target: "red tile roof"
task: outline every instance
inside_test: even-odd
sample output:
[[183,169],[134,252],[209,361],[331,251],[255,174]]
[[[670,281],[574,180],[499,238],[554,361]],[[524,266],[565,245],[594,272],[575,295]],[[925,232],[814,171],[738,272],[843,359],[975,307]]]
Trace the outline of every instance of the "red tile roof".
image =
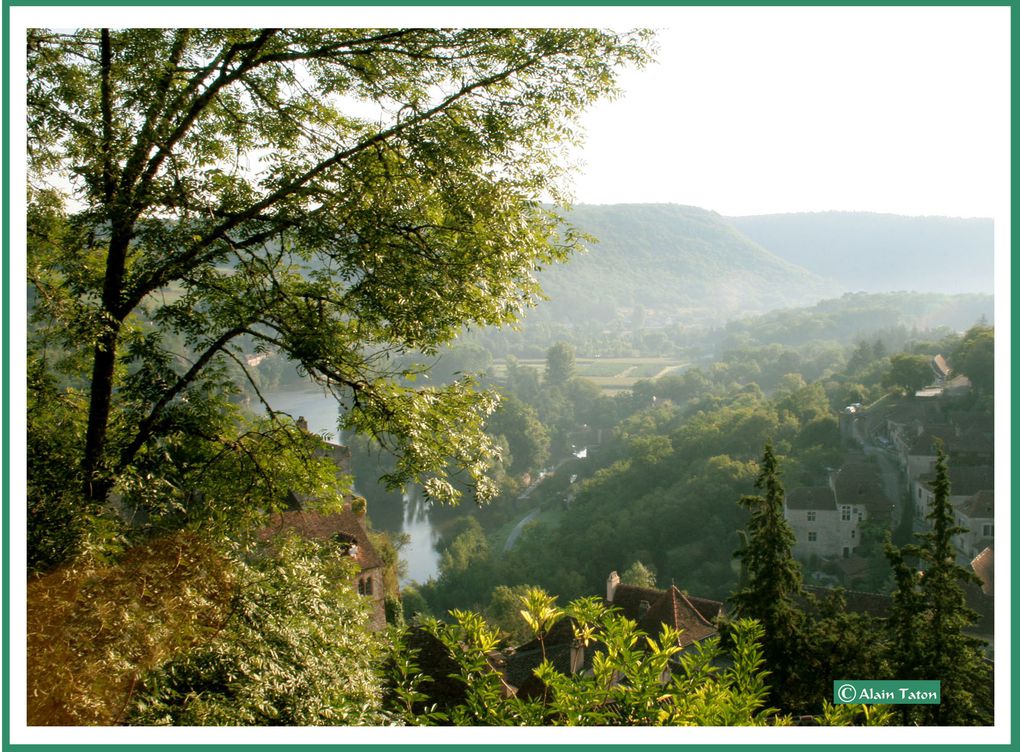
[[641,629],[653,637],[658,635],[663,623],[681,631],[680,645],[684,647],[718,633],[712,620],[721,614],[723,607],[721,602],[708,599],[687,596],[675,586],[663,590],[619,584],[616,589],[612,604],[620,609],[624,616],[636,621]]
[[987,547],[978,554],[971,562],[971,566],[975,573],[981,581],[981,588],[983,593],[990,596],[994,594],[994,551],[992,547]]

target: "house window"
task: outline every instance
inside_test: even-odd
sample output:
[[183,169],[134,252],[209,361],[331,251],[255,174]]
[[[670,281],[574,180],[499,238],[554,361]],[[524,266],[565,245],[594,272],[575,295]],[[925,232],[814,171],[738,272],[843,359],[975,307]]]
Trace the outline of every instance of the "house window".
[[807,521],[811,522],[816,521],[816,512],[814,511],[808,511],[807,514]]
[[851,537],[854,538],[856,537],[856,529],[852,529],[851,532]]
[[994,537],[994,523],[986,523],[982,525],[982,537]]
[[814,531],[809,531],[807,535],[807,538],[808,542],[816,542],[817,540],[817,533]]
[[843,521],[850,521],[851,517],[851,507],[848,505],[843,505],[841,508],[841,517]]
[[917,492],[918,498],[921,498],[922,496],[922,489],[919,487],[918,486]]
[[361,595],[373,595],[373,582],[371,576],[358,580],[358,593]]

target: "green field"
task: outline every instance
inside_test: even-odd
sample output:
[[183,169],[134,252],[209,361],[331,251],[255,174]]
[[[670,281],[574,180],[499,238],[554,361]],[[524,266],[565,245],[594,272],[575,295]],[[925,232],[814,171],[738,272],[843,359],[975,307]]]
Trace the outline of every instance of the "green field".
[[[576,358],[577,375],[587,379],[599,386],[604,392],[615,393],[629,389],[637,382],[644,379],[652,379],[680,369],[687,365],[686,361],[668,358],[640,357],[631,358]],[[518,361],[521,366],[532,367],[543,373],[545,366],[545,359],[522,359]],[[497,378],[505,376],[505,361],[499,360],[493,363],[489,373]]]

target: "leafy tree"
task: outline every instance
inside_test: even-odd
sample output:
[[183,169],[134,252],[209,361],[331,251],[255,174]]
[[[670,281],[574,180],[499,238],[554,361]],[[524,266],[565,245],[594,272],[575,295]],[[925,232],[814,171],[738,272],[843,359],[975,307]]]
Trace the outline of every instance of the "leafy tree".
[[953,366],[968,377],[977,391],[990,394],[994,391],[994,329],[986,325],[976,325],[967,331],[951,356]]
[[416,623],[421,616],[427,616],[431,615],[428,605],[425,599],[421,594],[418,588],[413,585],[404,585],[401,589],[401,604],[403,609],[404,619],[405,623]]
[[647,588],[654,588],[657,586],[655,572],[640,561],[635,561],[632,565],[625,570],[621,576],[621,582],[633,586]]
[[891,676],[887,662],[887,643],[883,638],[883,626],[871,615],[848,611],[844,591],[838,589],[817,600],[816,606],[809,614],[806,622],[804,648],[802,659],[804,688],[811,712],[825,711],[826,705],[831,701],[833,681],[838,679],[864,677],[871,679],[901,678]]
[[486,430],[493,435],[503,435],[506,439],[512,459],[509,468],[510,472],[518,475],[541,468],[547,462],[549,455],[549,435],[534,409],[512,395],[502,397],[499,408],[487,419]]
[[764,630],[763,648],[766,664],[772,676],[772,697],[784,708],[794,708],[802,699],[798,692],[800,680],[804,616],[796,600],[804,594],[800,569],[792,554],[795,537],[784,516],[783,507],[784,491],[779,476],[779,469],[770,441],[765,446],[755,487],[765,495],[744,496],[739,503],[751,513],[742,545],[735,555],[743,563],[742,587],[731,597],[737,616],[759,620]]
[[[894,610],[889,622],[892,630],[894,668],[904,674],[900,678],[932,679],[941,681],[942,696],[940,705],[917,706],[913,711],[921,722],[937,725],[978,725],[991,723],[992,698],[990,691],[991,671],[984,659],[981,641],[964,633],[976,620],[977,614],[967,606],[963,585],[980,582],[973,573],[957,563],[952,537],[966,531],[955,523],[950,497],[950,483],[944,451],[939,446],[935,465],[934,498],[927,520],[929,531],[915,534],[919,543],[900,550],[890,544],[887,548],[896,576],[898,588],[894,598]],[[913,571],[905,564],[904,555],[916,557],[920,562],[922,571]]]
[[[432,355],[464,326],[513,322],[538,294],[535,267],[565,258],[576,242],[537,201],[544,195],[563,196],[559,158],[574,118],[598,97],[614,92],[617,67],[647,60],[647,35],[580,29],[84,29],[70,33],[37,29],[28,33],[29,273],[36,309],[31,362],[48,368],[54,347],[68,353],[76,396],[87,405],[87,419],[68,476],[97,508],[148,453],[174,462],[182,442],[210,444],[216,452],[243,453],[230,429],[207,424],[238,377],[255,382],[243,355],[257,350],[282,352],[333,393],[344,407],[346,426],[377,436],[402,457],[388,481],[422,480],[431,497],[453,501],[459,494],[445,477],[450,459],[474,479],[483,498],[494,490],[483,480],[491,449],[481,426],[496,400],[478,394],[467,377],[442,388],[401,387],[392,356],[414,351]],[[193,459],[182,457],[186,484]]]
[[521,614],[521,601],[531,586],[525,585],[517,585],[513,586],[499,585],[494,588],[488,605],[485,609],[483,614],[487,622],[499,628],[509,645],[520,645],[526,642],[532,634],[529,627]]
[[922,355],[913,355],[902,353],[893,356],[890,360],[890,368],[883,378],[883,385],[890,387],[898,387],[911,393],[931,383],[933,378],[929,357]]
[[290,536],[278,541],[272,552],[237,564],[237,588],[228,617],[216,637],[176,656],[145,677],[128,722],[133,725],[345,725],[385,723],[387,718],[381,711],[381,685],[374,666],[382,651],[381,639],[369,631],[365,604],[348,585],[353,574],[349,561],[338,556],[335,548]]
[[[428,627],[445,645],[460,671],[453,676],[464,684],[464,699],[444,712],[444,720],[456,725],[654,726],[685,725],[781,725],[788,722],[766,705],[768,690],[759,640],[762,634],[760,626],[744,619],[733,623],[733,648],[726,655],[714,638],[702,642],[698,648],[680,653],[677,631],[665,627],[660,635],[645,635],[634,623],[590,598],[573,601],[563,611],[573,619],[575,638],[596,650],[591,671],[564,675],[545,660],[533,672],[546,689],[540,698],[526,699],[506,692],[506,685],[490,661],[500,646],[498,636],[477,613],[456,611],[450,624],[432,622]],[[404,672],[404,681],[413,687],[428,687],[423,676]],[[414,723],[420,717],[406,715],[411,703],[395,703],[395,711]],[[546,620],[540,619],[533,624],[534,634],[541,634]],[[393,692],[397,698],[411,696],[411,690]],[[539,591],[532,596],[548,604]],[[415,695],[415,700],[427,702],[429,698]],[[728,668],[719,667],[729,657]]]
[[550,347],[546,355],[546,362],[544,379],[546,384],[552,386],[561,386],[567,384],[576,374],[574,349],[568,343],[560,342]]

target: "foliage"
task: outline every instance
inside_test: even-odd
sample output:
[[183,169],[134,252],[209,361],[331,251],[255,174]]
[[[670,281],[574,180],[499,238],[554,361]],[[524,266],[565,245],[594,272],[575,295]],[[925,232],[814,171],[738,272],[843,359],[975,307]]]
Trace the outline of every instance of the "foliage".
[[890,368],[883,380],[883,385],[890,387],[898,387],[909,393],[916,391],[931,383],[934,379],[930,363],[930,358],[920,355],[911,355],[902,353],[894,356],[890,359]]
[[380,687],[375,667],[383,643],[369,631],[366,607],[349,585],[353,570],[330,544],[317,544],[292,536],[275,540],[272,549],[237,562],[237,584],[227,617],[214,638],[175,656],[145,677],[128,723],[138,725],[344,725],[384,723],[388,719],[381,711]]
[[[895,641],[891,650],[894,669],[902,678],[932,679],[941,681],[941,704],[911,708],[908,716],[923,723],[938,725],[978,725],[991,723],[991,667],[984,660],[981,641],[963,632],[975,622],[977,614],[967,606],[963,585],[979,583],[974,573],[957,563],[953,536],[966,531],[956,524],[950,498],[950,481],[944,451],[939,446],[935,463],[934,498],[927,519],[929,531],[915,534],[918,543],[899,549],[888,544],[887,549],[897,580],[890,623]],[[906,563],[905,556],[915,557],[920,563],[920,570],[913,570]]]
[[984,394],[992,394],[994,390],[994,329],[986,325],[976,325],[966,332],[951,357],[953,367],[968,377],[976,390]]
[[[806,709],[816,713],[821,708],[823,717],[827,714],[828,699],[832,697],[833,680],[864,677],[870,680],[900,678],[891,675],[887,657],[889,643],[885,626],[881,621],[867,614],[848,610],[843,589],[836,589],[813,603],[814,608],[806,614],[804,648],[801,658],[801,680],[804,684],[802,693],[809,703]],[[837,725],[852,725],[842,722]]]
[[822,713],[815,717],[816,723],[822,726],[883,726],[892,724],[895,712],[893,708],[887,705],[851,704],[844,704],[834,705],[826,700],[823,705]]
[[[768,691],[760,646],[761,628],[752,621],[739,621],[733,624],[733,648],[729,654],[732,664],[722,669],[725,657],[716,639],[706,640],[697,648],[682,652],[677,644],[678,632],[667,627],[655,638],[638,630],[635,623],[602,606],[596,599],[583,599],[570,603],[564,611],[572,618],[576,637],[595,652],[591,670],[567,675],[559,671],[546,659],[533,672],[545,689],[543,696],[527,699],[510,691],[492,661],[500,646],[497,635],[478,614],[455,610],[452,623],[431,622],[427,627],[441,640],[459,668],[456,676],[463,685],[463,699],[440,718],[413,716],[415,722],[445,721],[457,725],[538,725],[561,726],[590,725],[766,725],[786,722],[765,705]],[[402,677],[408,688],[397,695],[420,702],[429,698],[410,694],[423,683],[406,671]],[[528,594],[531,601],[548,605],[549,599],[537,591]],[[533,627],[536,638],[542,633],[546,621],[536,618]]]
[[224,557],[192,533],[176,533],[127,550],[117,563],[104,563],[84,554],[73,563],[28,581],[27,635],[28,685],[28,724],[33,725],[112,725],[122,723],[144,672],[154,668],[174,655],[202,644],[222,629],[230,614],[231,596],[237,586],[237,571]]
[[565,612],[555,605],[556,597],[548,594],[539,588],[528,588],[521,597],[520,601],[523,607],[520,611],[521,616],[540,644],[543,656],[545,660],[545,639],[549,632],[558,621],[565,616]]
[[557,343],[547,351],[544,379],[546,384],[552,386],[563,385],[570,381],[576,374],[574,349],[566,343]]
[[621,582],[628,585],[645,588],[656,588],[656,577],[654,571],[640,561],[636,561],[621,574]]
[[783,502],[784,492],[779,476],[778,464],[771,443],[766,443],[755,487],[765,495],[743,497],[739,503],[751,513],[743,546],[735,554],[743,566],[742,586],[732,597],[736,615],[756,619],[764,630],[763,648],[767,666],[773,678],[773,697],[783,708],[795,708],[802,699],[797,690],[803,668],[801,662],[804,615],[797,603],[797,598],[804,595],[800,569],[792,554],[795,538],[784,516]]
[[487,419],[486,430],[492,435],[505,437],[510,452],[509,471],[518,475],[539,470],[548,461],[550,442],[548,432],[533,408],[512,395],[506,395],[501,398],[499,408]]
[[29,280],[32,286],[34,349],[60,351],[75,370],[66,378],[87,405],[86,422],[71,440],[70,480],[93,505],[103,504],[121,483],[161,489],[163,467],[177,467],[188,490],[207,455],[220,453],[248,461],[223,402],[241,380],[256,385],[247,357],[270,352],[284,354],[334,394],[344,408],[346,425],[377,437],[400,454],[391,483],[420,480],[433,498],[454,502],[462,492],[448,480],[451,462],[473,480],[483,500],[495,490],[483,479],[494,453],[481,425],[496,403],[466,376],[444,387],[407,387],[399,357],[412,351],[432,355],[464,326],[513,323],[538,297],[535,268],[563,259],[577,246],[575,234],[538,203],[543,196],[564,197],[562,158],[576,117],[597,98],[614,93],[618,67],[647,61],[649,35],[581,29],[126,29],[32,30],[28,34]]

